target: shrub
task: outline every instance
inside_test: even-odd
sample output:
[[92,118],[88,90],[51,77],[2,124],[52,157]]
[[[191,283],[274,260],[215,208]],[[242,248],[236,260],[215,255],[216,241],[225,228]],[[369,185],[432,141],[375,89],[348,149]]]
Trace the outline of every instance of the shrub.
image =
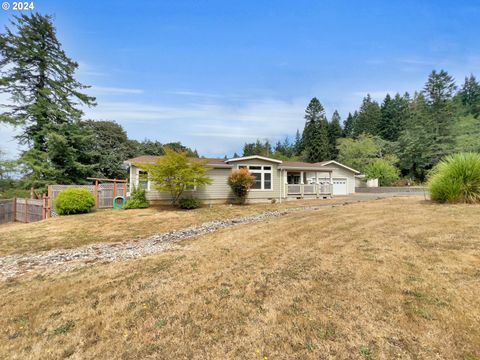
[[399,170],[387,160],[382,158],[377,158],[367,165],[364,170],[367,179],[379,179],[380,186],[390,186],[394,182],[399,179]]
[[79,188],[68,188],[60,192],[55,200],[55,207],[57,214],[62,215],[66,215],[84,213],[88,213],[94,208],[95,204],[95,199],[93,195],[87,189]]
[[124,209],[132,209],[147,208],[149,207],[149,203],[147,199],[146,198],[146,194],[144,189],[138,188],[134,186],[131,194],[124,207]]
[[228,179],[228,183],[237,199],[239,203],[244,203],[249,191],[251,187],[255,182],[256,178],[249,173],[248,169],[240,169],[232,172]]
[[189,198],[181,198],[179,201],[179,207],[183,209],[195,209],[200,207],[201,206],[201,202],[199,199],[191,197],[187,197]]
[[447,202],[452,203],[480,203],[480,154],[476,153],[461,153],[446,157],[432,169],[429,175],[428,186],[432,200],[443,203]]

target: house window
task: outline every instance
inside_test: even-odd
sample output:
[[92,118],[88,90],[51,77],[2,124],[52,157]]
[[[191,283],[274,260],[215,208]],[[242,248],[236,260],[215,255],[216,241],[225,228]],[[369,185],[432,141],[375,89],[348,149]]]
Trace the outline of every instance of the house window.
[[141,189],[147,190],[148,188],[148,173],[144,171],[139,171],[138,176],[138,187]]
[[188,185],[185,187],[185,191],[195,191],[197,190],[197,186],[195,185]]
[[252,185],[251,190],[272,190],[272,166],[248,165],[239,165],[238,168],[241,169],[247,169],[250,171],[251,175],[255,177],[255,183]]

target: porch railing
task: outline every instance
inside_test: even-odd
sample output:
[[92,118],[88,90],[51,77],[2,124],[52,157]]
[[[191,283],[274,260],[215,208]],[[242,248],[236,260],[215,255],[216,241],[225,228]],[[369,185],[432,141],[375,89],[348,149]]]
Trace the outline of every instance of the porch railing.
[[332,184],[325,183],[323,184],[286,184],[287,188],[287,195],[301,195],[299,196],[308,195],[332,195]]

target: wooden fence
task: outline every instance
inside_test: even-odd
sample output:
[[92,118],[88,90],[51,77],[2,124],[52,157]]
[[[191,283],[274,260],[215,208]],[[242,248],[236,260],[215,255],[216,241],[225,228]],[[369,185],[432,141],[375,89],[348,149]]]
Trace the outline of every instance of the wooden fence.
[[128,189],[128,184],[124,183],[101,183],[94,185],[50,185],[48,188],[48,197],[51,199],[52,215],[55,216],[54,202],[59,193],[63,190],[69,188],[84,188],[90,191],[94,195],[96,202],[96,208],[112,208],[114,198],[118,196],[122,196],[126,197]]
[[44,196],[40,199],[28,199],[22,198],[4,199],[0,199],[0,224],[18,221],[28,223],[42,220],[56,215],[54,205],[54,200],[62,190],[69,188],[84,188],[88,190],[94,195],[96,202],[96,208],[112,208],[114,198],[118,196],[126,196],[128,189],[128,185],[126,182],[122,183],[106,183],[102,184],[97,182],[95,185],[50,185],[48,188],[48,196]]
[[0,200],[0,224],[18,221],[26,223],[40,221],[45,219],[50,216],[49,200],[47,196],[40,199],[35,199],[17,198]]

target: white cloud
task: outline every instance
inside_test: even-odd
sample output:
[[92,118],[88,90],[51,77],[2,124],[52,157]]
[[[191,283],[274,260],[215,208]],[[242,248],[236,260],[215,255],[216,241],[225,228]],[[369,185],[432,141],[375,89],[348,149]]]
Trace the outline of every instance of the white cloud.
[[0,150],[5,153],[6,158],[15,158],[19,155],[20,147],[14,137],[20,133],[12,126],[4,124],[0,124]]
[[109,95],[126,94],[142,94],[144,91],[141,89],[130,88],[114,87],[113,87],[92,86],[89,90],[89,92],[99,94]]
[[171,91],[167,91],[164,93],[168,94],[185,96],[196,97],[216,98],[220,98],[224,97],[223,95],[210,93],[192,91],[180,90],[173,90]]
[[96,108],[84,109],[89,118],[115,120],[124,125],[131,137],[142,139],[146,137],[164,142],[175,141],[182,141],[185,145],[198,149],[201,154],[212,156],[222,156],[239,150],[246,141],[268,138],[274,141],[288,135],[294,135],[297,128],[303,128],[304,121],[303,116],[308,99],[297,99],[293,101],[284,101],[273,99],[250,101],[234,104],[216,102],[210,103],[191,103],[179,105],[156,105],[133,102],[101,102]]

